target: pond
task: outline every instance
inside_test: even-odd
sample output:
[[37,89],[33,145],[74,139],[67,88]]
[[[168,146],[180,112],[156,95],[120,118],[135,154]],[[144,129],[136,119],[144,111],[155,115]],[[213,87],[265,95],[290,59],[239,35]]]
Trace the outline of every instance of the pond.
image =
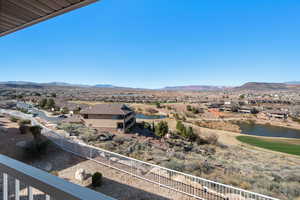
[[136,118],[139,119],[164,119],[168,117],[164,115],[148,115],[140,114],[136,114]]
[[245,134],[258,136],[273,137],[274,137],[295,138],[300,139],[300,130],[293,129],[289,128],[276,126],[260,124],[251,123],[241,122],[240,122],[236,124],[239,125],[240,129],[241,129],[241,133]]

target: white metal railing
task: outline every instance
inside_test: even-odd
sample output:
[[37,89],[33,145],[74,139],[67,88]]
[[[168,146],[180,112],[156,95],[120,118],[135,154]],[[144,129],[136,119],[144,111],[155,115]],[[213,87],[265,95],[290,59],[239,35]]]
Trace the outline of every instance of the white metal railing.
[[17,117],[30,119],[32,123],[43,127],[42,134],[48,138],[63,149],[79,156],[89,159],[106,166],[155,184],[192,197],[203,200],[278,200],[278,199],[227,185],[177,171],[128,157],[83,143],[64,136],[42,125],[34,118],[29,115],[16,111],[0,110],[0,113],[9,114]]
[[2,187],[0,190],[3,193],[0,199],[7,200],[12,199],[16,200],[25,199],[31,200],[35,199],[58,200],[115,200],[102,194],[89,189],[69,182],[63,179],[57,177],[38,169],[30,166],[21,162],[15,160],[3,155],[0,155],[0,172],[2,176],[2,180],[0,182],[2,183]]

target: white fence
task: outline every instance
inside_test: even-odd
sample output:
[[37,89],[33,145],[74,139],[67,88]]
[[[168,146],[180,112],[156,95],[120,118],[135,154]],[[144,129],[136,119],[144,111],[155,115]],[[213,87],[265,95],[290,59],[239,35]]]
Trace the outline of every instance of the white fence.
[[63,149],[79,156],[89,159],[106,166],[131,175],[149,182],[192,197],[203,200],[278,200],[278,199],[252,192],[230,186],[180,172],[145,162],[131,158],[112,152],[75,141],[68,137],[66,137],[42,125],[34,118],[29,115],[16,111],[0,110],[0,113],[7,114],[22,118],[30,119],[33,124],[42,126],[43,128],[42,134],[48,138]]

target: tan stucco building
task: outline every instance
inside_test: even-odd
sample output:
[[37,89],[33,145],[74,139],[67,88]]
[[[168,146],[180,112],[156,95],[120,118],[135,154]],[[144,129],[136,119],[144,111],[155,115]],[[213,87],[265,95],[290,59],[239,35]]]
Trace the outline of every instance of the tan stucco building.
[[134,125],[136,121],[135,114],[129,107],[124,104],[96,104],[98,105],[88,107],[82,110],[81,111],[80,113],[85,123],[86,124],[95,128],[109,128],[119,130],[125,132]]

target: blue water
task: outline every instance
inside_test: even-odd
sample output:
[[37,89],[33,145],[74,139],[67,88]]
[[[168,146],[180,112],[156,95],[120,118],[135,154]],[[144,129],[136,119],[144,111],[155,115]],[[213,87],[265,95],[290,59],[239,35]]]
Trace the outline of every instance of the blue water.
[[136,118],[139,119],[162,119],[167,118],[167,116],[161,115],[148,115],[140,114],[136,114]]
[[281,127],[278,126],[266,125],[251,123],[240,122],[238,124],[241,130],[241,133],[245,134],[258,136],[273,137],[274,137],[295,138],[300,139],[300,130],[293,129],[289,128]]

